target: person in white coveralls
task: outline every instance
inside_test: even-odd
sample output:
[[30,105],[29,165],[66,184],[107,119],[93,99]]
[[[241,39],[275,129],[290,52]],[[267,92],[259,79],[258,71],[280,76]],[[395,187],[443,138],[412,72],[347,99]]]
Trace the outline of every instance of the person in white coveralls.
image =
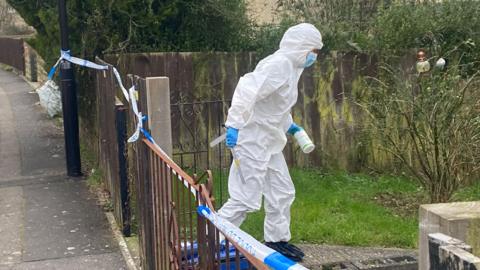
[[312,65],[316,60],[319,51],[323,46],[321,34],[317,28],[307,23],[302,23],[288,29],[281,40],[279,50],[260,61],[253,72],[246,74],[240,78],[234,93],[232,102],[225,125],[227,129],[226,140],[226,145],[233,150],[235,159],[239,161],[239,168],[233,163],[229,174],[228,187],[230,197],[219,211],[219,215],[239,227],[245,219],[248,212],[258,211],[261,207],[263,194],[265,206],[264,237],[265,244],[293,260],[298,261],[302,260],[304,253],[297,247],[287,242],[291,239],[290,224],[290,209],[295,197],[295,189],[282,153],[287,141],[286,134],[293,135],[302,129],[292,121],[291,110],[297,101],[298,93],[298,81],[304,69]]

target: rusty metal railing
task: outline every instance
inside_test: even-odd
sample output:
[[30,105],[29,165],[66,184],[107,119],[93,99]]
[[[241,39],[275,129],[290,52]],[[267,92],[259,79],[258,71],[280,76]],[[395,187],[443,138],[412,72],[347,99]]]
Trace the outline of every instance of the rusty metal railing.
[[224,269],[235,270],[248,269],[269,269],[265,264],[249,254],[235,243],[226,239],[220,244],[220,232],[211,222],[197,214],[196,210],[199,205],[204,205],[214,210],[214,199],[212,195],[213,179],[211,172],[207,171],[201,176],[191,176],[184,171],[157,146],[146,139],[142,139],[148,153],[148,166],[151,172],[147,174],[151,199],[151,209],[143,208],[150,213],[150,224],[144,228],[150,228],[150,233],[144,233],[151,238],[144,241],[150,241],[152,259],[149,265],[144,265],[144,269],[167,269],[171,270],[178,269],[199,269],[203,270]]

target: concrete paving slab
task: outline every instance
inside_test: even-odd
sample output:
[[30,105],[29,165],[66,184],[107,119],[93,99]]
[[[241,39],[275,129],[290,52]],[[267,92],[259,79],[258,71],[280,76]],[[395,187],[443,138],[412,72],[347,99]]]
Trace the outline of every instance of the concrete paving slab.
[[304,245],[299,245],[306,254],[304,259],[301,264],[310,269],[322,269],[321,266],[325,264],[349,261],[361,261],[384,258],[391,257],[396,257],[409,256],[417,258],[417,254],[415,250],[412,250],[389,248],[354,247],[336,246],[323,245],[303,244]]
[[38,100],[38,95],[30,93],[33,89],[17,75],[0,70],[0,116],[8,115],[8,120],[0,117],[0,270],[22,269],[106,269],[110,270],[127,269],[102,209],[97,205],[94,196],[88,191],[85,181],[81,179],[70,179],[65,174],[62,128],[56,126],[54,120],[48,118],[42,108],[35,104]]
[[34,176],[27,176],[9,179],[2,179],[0,182],[0,188],[11,187],[15,187],[31,185],[36,184],[43,184],[59,182],[63,182],[69,178],[64,174],[66,173],[52,173],[50,174],[45,174]]
[[6,267],[21,262],[22,258],[23,211],[23,207],[24,205],[22,188],[16,187],[4,188],[0,189],[0,267]]
[[11,270],[46,270],[44,269],[53,270],[63,270],[67,269],[72,270],[122,270],[127,269],[125,264],[123,263],[121,255],[114,253],[108,253],[104,254],[92,255],[73,257],[75,258],[68,258],[49,260],[31,262],[25,263],[16,266]]
[[10,102],[4,89],[0,86],[0,159],[0,183],[5,178],[10,178],[18,176],[20,173],[20,168],[21,164],[20,159],[20,149],[17,137],[16,128],[16,124]]
[[9,109],[0,107],[2,112],[10,110],[10,115],[12,115],[14,120],[14,127],[12,130],[12,122],[8,123],[9,129],[5,131],[9,134],[14,131],[15,133],[14,137],[17,139],[21,162],[17,162],[21,167],[20,172],[22,176],[29,175],[38,175],[54,171],[62,172],[65,168],[64,153],[64,146],[62,128],[56,126],[54,121],[52,121],[38,104],[38,95],[31,93],[34,90],[22,78],[0,69],[0,86],[3,90],[4,99],[9,101],[10,106]]
[[25,232],[24,261],[30,261],[54,258],[78,256],[106,253],[107,252],[118,251],[118,246],[114,240],[105,216],[100,207],[96,205],[96,200],[89,192],[84,181],[69,180],[63,183],[47,184],[24,186],[24,194],[26,203],[25,224]]

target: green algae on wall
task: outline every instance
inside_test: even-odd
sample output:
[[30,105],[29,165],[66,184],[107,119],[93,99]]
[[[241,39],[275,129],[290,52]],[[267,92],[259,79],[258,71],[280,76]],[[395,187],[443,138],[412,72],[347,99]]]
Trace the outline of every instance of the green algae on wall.
[[326,55],[321,55],[317,64],[311,69],[306,69],[299,85],[300,96],[298,102],[293,111],[294,119],[305,128],[312,138],[316,145],[316,151],[307,156],[295,149],[290,152],[290,161],[301,166],[317,166],[356,171],[367,165],[375,151],[368,148],[372,145],[365,129],[365,118],[362,108],[357,104],[367,90],[364,81],[365,76],[373,76],[376,72],[376,57],[361,54],[332,52]]

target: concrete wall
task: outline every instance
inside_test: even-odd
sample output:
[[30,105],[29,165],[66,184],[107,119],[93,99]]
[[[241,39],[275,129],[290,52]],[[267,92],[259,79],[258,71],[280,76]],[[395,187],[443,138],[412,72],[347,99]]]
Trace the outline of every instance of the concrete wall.
[[473,255],[480,256],[480,201],[478,202],[465,202],[423,205],[420,207],[419,218],[419,270],[429,270],[429,254],[428,235],[434,233],[441,233],[460,240],[471,246]]
[[460,240],[453,238],[441,233],[435,233],[428,236],[429,254],[430,269],[439,270],[480,270],[480,258],[472,254],[472,247]]

